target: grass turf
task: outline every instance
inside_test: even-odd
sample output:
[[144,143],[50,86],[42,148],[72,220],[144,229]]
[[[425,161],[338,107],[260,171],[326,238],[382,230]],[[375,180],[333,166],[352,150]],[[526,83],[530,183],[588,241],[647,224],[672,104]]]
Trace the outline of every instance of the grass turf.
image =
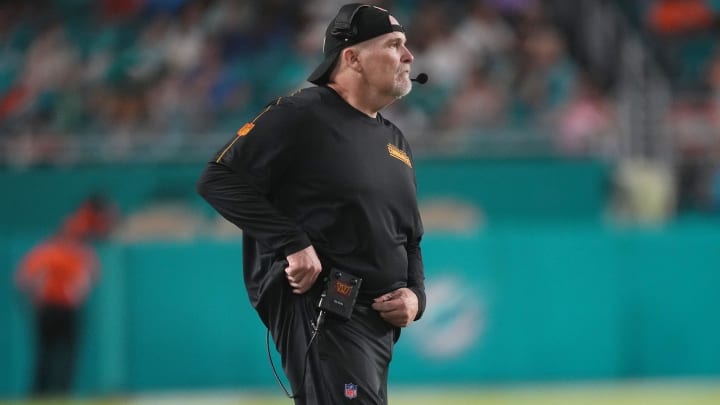
[[[440,387],[433,389],[398,388],[390,391],[390,405],[595,405],[720,405],[720,381],[699,382],[656,381],[654,382],[632,382],[615,384],[559,385],[545,385],[504,388],[491,387],[479,388],[460,387],[456,388]],[[105,398],[0,401],[0,405],[200,405],[292,405],[292,401],[277,393],[263,394],[241,393],[174,393],[166,394]]]

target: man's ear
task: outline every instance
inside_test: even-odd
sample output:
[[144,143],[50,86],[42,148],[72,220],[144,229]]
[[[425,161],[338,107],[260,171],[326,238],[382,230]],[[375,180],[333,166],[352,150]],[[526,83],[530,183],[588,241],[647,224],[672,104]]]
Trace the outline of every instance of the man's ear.
[[363,70],[359,62],[358,55],[359,54],[358,50],[352,47],[349,47],[344,49],[341,53],[340,57],[343,59],[343,63],[351,69],[359,72]]

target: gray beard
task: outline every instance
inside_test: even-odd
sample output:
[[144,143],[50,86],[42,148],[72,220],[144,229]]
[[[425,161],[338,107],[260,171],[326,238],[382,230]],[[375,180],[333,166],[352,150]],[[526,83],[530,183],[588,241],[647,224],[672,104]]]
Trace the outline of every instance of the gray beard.
[[409,80],[407,83],[403,82],[396,83],[396,84],[393,90],[393,95],[397,98],[395,99],[399,99],[409,94],[412,89],[412,84]]

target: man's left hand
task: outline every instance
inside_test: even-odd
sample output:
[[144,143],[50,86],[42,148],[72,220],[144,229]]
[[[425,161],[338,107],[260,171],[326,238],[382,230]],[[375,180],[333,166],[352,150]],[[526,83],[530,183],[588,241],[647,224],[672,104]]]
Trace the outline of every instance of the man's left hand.
[[401,327],[407,327],[415,318],[418,311],[418,299],[414,292],[407,288],[401,288],[385,294],[379,297],[375,298],[372,308],[378,311],[383,319],[394,326]]

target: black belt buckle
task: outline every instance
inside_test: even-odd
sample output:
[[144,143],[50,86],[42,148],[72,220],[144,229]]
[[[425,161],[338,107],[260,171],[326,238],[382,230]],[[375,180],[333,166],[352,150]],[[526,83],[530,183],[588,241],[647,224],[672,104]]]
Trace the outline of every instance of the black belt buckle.
[[362,279],[347,272],[334,268],[329,271],[325,288],[321,295],[318,305],[320,309],[341,319],[346,320],[350,319],[357,299],[362,281]]

